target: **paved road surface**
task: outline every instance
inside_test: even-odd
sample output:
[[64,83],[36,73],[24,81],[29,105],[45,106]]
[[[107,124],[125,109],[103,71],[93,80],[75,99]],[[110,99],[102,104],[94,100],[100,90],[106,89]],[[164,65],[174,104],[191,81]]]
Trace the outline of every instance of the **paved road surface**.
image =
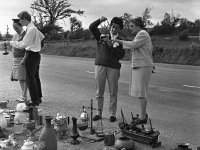
[[[177,143],[182,142],[189,142],[194,150],[199,145],[200,147],[200,108],[200,67],[194,66],[187,66],[164,64],[156,64],[156,74],[153,74],[150,86],[149,92],[148,107],[147,111],[152,121],[153,127],[159,130],[161,134],[158,139],[162,142],[162,146],[157,149],[170,149],[176,147]],[[40,73],[43,90],[43,102],[40,107],[44,109],[43,113],[55,116],[57,112],[62,112],[68,115],[78,117],[81,111],[82,105],[89,106],[90,104],[90,99],[95,99],[94,68],[94,60],[85,58],[74,58],[58,56],[47,56],[43,55],[42,58]],[[104,118],[103,119],[104,129],[118,129],[118,124],[121,118],[120,109],[121,107],[128,122],[131,118],[131,111],[135,115],[138,111],[136,99],[132,98],[128,95],[129,74],[130,66],[129,62],[123,61],[122,64],[121,75],[119,85],[119,98],[117,118],[119,119],[114,123],[109,123],[108,108],[108,88],[106,89],[105,98]],[[14,100],[20,96],[20,92],[18,83],[9,81],[10,76],[12,57],[11,53],[6,56],[0,55],[0,100],[10,99],[10,105],[16,106]],[[103,143],[101,142],[96,144],[82,144],[75,146],[69,146],[69,149],[102,149]],[[136,143],[137,150],[150,149],[150,147]]]

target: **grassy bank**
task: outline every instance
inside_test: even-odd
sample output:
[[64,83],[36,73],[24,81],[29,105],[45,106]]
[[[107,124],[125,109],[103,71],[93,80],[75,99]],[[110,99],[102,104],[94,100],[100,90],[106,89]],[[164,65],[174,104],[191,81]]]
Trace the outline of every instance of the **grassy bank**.
[[[200,66],[200,46],[198,38],[194,38],[189,41],[179,41],[177,37],[152,37],[152,40],[154,48],[153,52],[154,62],[159,63],[183,64],[186,65],[196,65]],[[46,43],[44,49],[43,47],[42,53],[49,55],[58,55],[76,57],[86,57],[91,58],[95,57],[96,41],[90,40],[92,41],[82,41],[72,42],[68,44],[66,43],[60,42],[56,42]],[[123,60],[130,60],[130,51],[126,49],[126,54]]]

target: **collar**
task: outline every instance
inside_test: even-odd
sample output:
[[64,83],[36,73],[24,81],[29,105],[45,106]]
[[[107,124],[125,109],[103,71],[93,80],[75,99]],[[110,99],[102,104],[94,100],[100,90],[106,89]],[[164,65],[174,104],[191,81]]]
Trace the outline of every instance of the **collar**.
[[118,33],[117,35],[113,35],[111,31],[110,33],[111,37],[111,39],[116,39],[118,37]]
[[27,31],[33,24],[31,21],[27,26]]
[[22,30],[19,35],[20,35],[24,34],[22,33],[26,31]]

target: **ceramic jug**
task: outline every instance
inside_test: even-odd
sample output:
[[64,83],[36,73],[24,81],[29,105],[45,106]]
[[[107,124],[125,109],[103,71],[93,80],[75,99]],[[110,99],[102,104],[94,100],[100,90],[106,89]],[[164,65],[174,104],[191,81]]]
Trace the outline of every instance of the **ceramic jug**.
[[7,127],[7,120],[5,118],[3,112],[5,111],[2,109],[0,109],[0,126],[3,130],[4,129]]
[[21,150],[37,150],[37,145],[32,141],[26,141],[25,139],[23,146],[22,145]]
[[57,142],[55,133],[53,127],[52,129],[51,120],[54,119],[50,116],[45,116],[45,120],[46,122],[44,127],[43,128],[39,138],[38,150],[42,150],[46,148],[46,149],[51,150],[57,150]]

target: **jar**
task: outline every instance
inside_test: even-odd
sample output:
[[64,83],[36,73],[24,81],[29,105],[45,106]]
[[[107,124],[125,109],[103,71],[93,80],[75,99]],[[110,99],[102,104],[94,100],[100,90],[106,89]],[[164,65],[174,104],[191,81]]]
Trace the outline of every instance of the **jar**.
[[25,112],[21,111],[17,112],[16,111],[14,119],[14,123],[19,122],[25,124],[27,121],[27,114],[26,116]]
[[7,127],[7,120],[5,118],[3,112],[5,111],[2,109],[0,109],[0,126],[3,130],[4,129]]
[[18,121],[18,123],[17,121],[14,125],[14,133],[17,134],[22,134],[24,130],[24,124],[23,123]]

